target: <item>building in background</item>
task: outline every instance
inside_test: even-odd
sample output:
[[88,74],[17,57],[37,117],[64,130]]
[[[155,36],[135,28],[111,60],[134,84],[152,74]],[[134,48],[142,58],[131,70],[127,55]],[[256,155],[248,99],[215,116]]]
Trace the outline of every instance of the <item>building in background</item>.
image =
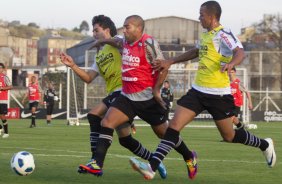
[[[160,44],[164,45],[169,44],[167,45],[175,44],[190,45],[194,45],[199,39],[199,37],[202,31],[202,28],[199,21],[194,20],[175,16],[168,16],[166,17],[159,17],[145,20],[145,27],[144,32],[148,34],[153,36]],[[121,27],[122,28],[118,28],[118,34],[123,35],[123,28]]]
[[69,48],[79,43],[81,40],[74,39],[70,38],[65,38],[60,35],[58,31],[54,30],[48,30],[47,35],[46,35],[42,37],[38,40],[38,65],[49,67],[60,65],[62,65],[58,59],[59,55],[61,52],[65,52],[67,48]]

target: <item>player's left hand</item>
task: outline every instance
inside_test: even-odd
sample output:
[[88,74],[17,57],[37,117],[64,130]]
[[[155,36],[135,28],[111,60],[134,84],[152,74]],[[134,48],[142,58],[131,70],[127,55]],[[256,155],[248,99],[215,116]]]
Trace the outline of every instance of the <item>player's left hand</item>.
[[161,72],[165,70],[168,70],[171,64],[172,63],[168,60],[163,60],[157,59],[152,62],[152,67],[153,69]]
[[221,66],[221,72],[223,72],[227,71],[229,74],[231,72],[232,68],[234,68],[235,65],[231,62],[229,63],[227,63]]

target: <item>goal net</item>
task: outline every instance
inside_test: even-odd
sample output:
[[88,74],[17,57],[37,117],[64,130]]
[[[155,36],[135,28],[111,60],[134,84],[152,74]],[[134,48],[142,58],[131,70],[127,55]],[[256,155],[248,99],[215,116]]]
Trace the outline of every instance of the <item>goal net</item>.
[[[95,80],[88,84],[81,80],[78,75],[75,74],[72,70],[68,68],[67,75],[67,119],[69,124],[72,125],[79,125],[81,119],[85,119],[87,117],[87,113],[95,106],[99,104],[104,97],[106,96],[105,85],[104,81],[103,80],[99,75]],[[91,68],[89,67],[83,67],[84,70],[87,71]]]
[[[85,119],[87,117],[87,113],[94,107],[99,104],[106,94],[105,83],[102,77],[98,76],[95,80],[88,84],[81,80],[79,76],[73,72],[69,67],[67,73],[67,118],[68,124],[73,125],[79,125],[81,119]],[[82,70],[88,71],[93,63],[93,59],[97,51],[90,50],[92,51],[86,51],[85,56],[85,67],[81,67]]]

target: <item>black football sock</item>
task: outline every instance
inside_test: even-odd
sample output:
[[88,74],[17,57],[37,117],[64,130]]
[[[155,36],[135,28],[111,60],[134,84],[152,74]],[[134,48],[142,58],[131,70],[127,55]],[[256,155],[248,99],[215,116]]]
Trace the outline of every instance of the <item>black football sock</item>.
[[105,127],[101,127],[101,129],[99,137],[96,148],[96,153],[95,151],[94,157],[97,163],[100,167],[103,167],[104,160],[108,149],[110,146],[112,142],[114,129],[109,128]]
[[186,144],[185,144],[180,136],[179,137],[178,143],[175,146],[175,150],[182,155],[184,160],[186,161],[192,158],[193,158],[193,154],[189,149]]
[[179,139],[179,132],[173,129],[169,128],[168,128],[163,139],[161,139],[161,141],[157,148],[155,154],[154,152],[151,161],[150,159],[150,164],[153,171],[156,171],[160,163],[164,158],[170,151],[172,149],[176,147],[174,146],[178,143]]
[[151,159],[152,155],[151,152],[144,147],[143,147],[141,143],[135,139],[130,135],[125,137],[119,138],[119,142],[121,145],[129,150],[137,156],[138,156],[144,159],[144,160],[148,160]]
[[8,134],[8,124],[7,120],[2,120],[4,129],[4,133],[7,134]]
[[101,129],[101,118],[99,116],[92,114],[88,114],[87,117],[88,121],[90,125],[90,143],[92,155],[92,159],[94,158],[94,154],[96,150],[97,143],[100,133],[99,133]]
[[244,129],[236,129],[235,131],[235,135],[232,142],[235,143],[239,143],[250,146],[257,147],[261,149],[261,151],[265,151],[269,144],[268,143],[268,142],[263,139],[261,139],[252,134],[246,130]]
[[32,119],[31,117],[32,121],[32,125],[36,126],[35,125],[35,121],[36,115],[35,113],[32,113]]
[[238,129],[243,127],[243,125],[240,121],[236,126]]

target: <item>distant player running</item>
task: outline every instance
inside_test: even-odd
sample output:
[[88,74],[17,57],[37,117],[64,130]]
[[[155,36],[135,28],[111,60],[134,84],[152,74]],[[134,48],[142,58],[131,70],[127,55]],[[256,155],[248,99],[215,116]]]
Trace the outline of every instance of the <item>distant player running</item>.
[[[102,47],[96,55],[94,63],[89,71],[87,72],[81,69],[76,65],[71,57],[64,53],[61,54],[61,60],[64,64],[68,66],[85,82],[89,83],[95,79],[99,75],[103,77],[106,82],[106,88],[109,95],[103,99],[101,103],[96,106],[89,112],[87,117],[90,125],[90,140],[92,156],[91,160],[88,164],[84,165],[80,165],[78,172],[83,173],[87,172],[94,174],[101,175],[102,173],[97,174],[94,160],[94,156],[96,152],[96,145],[99,137],[104,136],[101,133],[101,120],[104,116],[111,105],[120,94],[122,86],[121,73],[121,51],[114,47],[108,44],[102,44]],[[151,159],[151,152],[141,145],[142,144],[132,137],[130,132],[131,128],[130,122],[116,128],[116,131],[119,137],[119,141],[121,145],[128,149],[133,153],[138,156],[146,160]],[[103,15],[99,15],[92,18],[93,31],[93,35],[97,42],[103,39],[103,40],[112,39],[117,33],[115,25],[109,17]],[[163,164],[159,165],[158,169],[162,178],[166,178],[166,170]]]
[[[177,57],[170,60],[156,62],[156,68],[162,68],[167,69],[172,64],[187,61],[199,57],[199,65],[196,75],[195,82],[187,93],[178,100],[175,112],[173,119],[169,122],[169,126],[164,137],[156,150],[149,164],[141,163],[137,165],[136,169],[146,178],[153,179],[158,165],[175,146],[181,130],[194,119],[197,115],[206,110],[212,115],[215,123],[221,135],[225,141],[232,143],[238,143],[259,148],[265,157],[268,167],[274,167],[276,160],[276,156],[273,142],[271,138],[261,139],[244,129],[233,129],[232,116],[233,116],[234,104],[233,96],[231,95],[230,84],[228,74],[235,65],[239,65],[243,60],[245,55],[242,45],[238,39],[234,36],[230,30],[225,28],[220,24],[221,8],[219,4],[215,1],[207,1],[200,6],[200,15],[199,19],[203,28],[207,30],[201,36],[199,46],[192,48],[185,53]],[[189,175],[190,179],[195,179],[198,166],[196,160],[196,154],[191,162],[189,163],[193,170],[193,175]]]

